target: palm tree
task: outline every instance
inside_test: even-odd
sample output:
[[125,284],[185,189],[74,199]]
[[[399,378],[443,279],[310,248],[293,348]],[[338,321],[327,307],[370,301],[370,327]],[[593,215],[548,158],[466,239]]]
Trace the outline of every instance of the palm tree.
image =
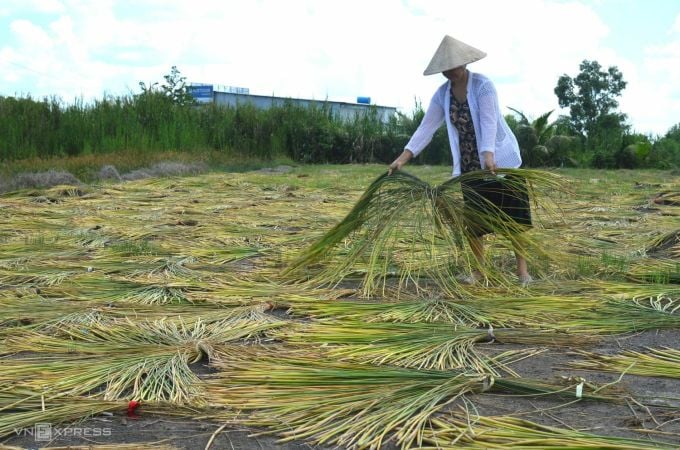
[[555,122],[549,123],[549,118],[554,110],[545,113],[533,121],[530,121],[524,113],[510,106],[509,109],[516,113],[519,117],[516,133],[522,154],[523,160],[530,166],[538,166],[546,164],[550,158],[550,151],[547,145],[550,140],[555,134]]
[[520,116],[519,126],[527,126],[531,128],[537,138],[539,145],[543,145],[554,135],[555,127],[555,122],[549,123],[548,121],[550,116],[554,110],[545,113],[532,122],[530,122],[526,116],[520,111],[511,107],[508,108]]
[[513,129],[518,141],[524,162],[531,167],[550,165],[557,165],[574,164],[567,154],[577,147],[579,143],[578,137],[560,133],[560,118],[550,123],[549,119],[554,110],[545,113],[531,122],[524,113],[514,108],[508,107],[518,116],[519,120],[515,119],[515,125]]

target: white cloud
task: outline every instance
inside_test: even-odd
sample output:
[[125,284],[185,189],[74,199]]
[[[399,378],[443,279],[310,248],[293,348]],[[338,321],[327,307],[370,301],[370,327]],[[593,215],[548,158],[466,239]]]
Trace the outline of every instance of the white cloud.
[[57,0],[30,0],[26,1],[21,1],[22,7],[28,9],[42,13],[60,13],[64,12],[65,8],[62,2]]
[[31,7],[56,14],[48,25],[41,26],[26,19],[11,22],[15,45],[0,48],[0,54],[12,63],[0,62],[6,84],[2,93],[30,90],[38,95],[57,94],[68,100],[76,96],[99,97],[106,91],[118,95],[137,88],[138,81],[158,81],[175,64],[189,80],[247,87],[257,94],[351,101],[358,96],[371,96],[373,101],[411,111],[416,98],[426,106],[434,90],[444,79],[440,76],[425,77],[421,74],[444,34],[450,34],[486,51],[489,56],[469,68],[486,74],[496,82],[502,106],[514,106],[534,117],[558,106],[553,90],[561,73],[576,74],[582,59],[597,59],[603,66],[618,65],[629,85],[620,103],[639,130],[665,131],[671,124],[663,111],[650,112],[650,105],[644,103],[650,86],[655,86],[655,103],[675,111],[678,93],[666,71],[678,72],[680,15],[666,44],[648,48],[643,68],[602,45],[611,30],[590,6],[580,1],[526,0],[517,3],[500,0],[478,0],[474,2],[454,2],[447,0],[401,1],[391,0],[324,2],[310,0],[208,1],[197,3],[178,0],[127,2],[73,0],[34,2]]
[[25,47],[43,49],[52,47],[52,40],[48,34],[40,27],[35,25],[30,21],[21,19],[10,22],[10,29],[17,37]]
[[9,16],[13,14],[29,12],[40,13],[62,13],[65,9],[63,3],[57,0],[3,0],[0,6],[0,17],[5,16]]

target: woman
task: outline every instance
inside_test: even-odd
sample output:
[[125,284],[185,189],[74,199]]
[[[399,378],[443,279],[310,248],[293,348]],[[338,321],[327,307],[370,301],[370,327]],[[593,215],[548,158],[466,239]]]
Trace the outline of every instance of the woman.
[[[495,223],[503,223],[505,230],[513,230],[517,272],[521,284],[525,285],[532,281],[522,249],[518,243],[518,234],[531,225],[530,207],[526,190],[517,187],[521,182],[496,177],[496,168],[519,168],[522,162],[517,141],[500,112],[497,96],[493,83],[483,75],[468,71],[466,65],[486,57],[486,53],[449,36],[445,36],[423,75],[441,73],[448,79],[436,91],[421,123],[401,154],[389,167],[389,173],[400,169],[427,146],[436,130],[445,122],[447,127],[453,161],[453,177],[470,171],[487,170],[495,177],[481,178],[461,185],[466,209],[472,213],[470,217],[481,217],[490,214],[496,217]],[[484,250],[483,235],[493,232],[488,221],[481,223],[471,218],[467,221],[468,240],[480,268],[484,261]],[[482,274],[477,270],[460,280],[471,284],[482,278]]]

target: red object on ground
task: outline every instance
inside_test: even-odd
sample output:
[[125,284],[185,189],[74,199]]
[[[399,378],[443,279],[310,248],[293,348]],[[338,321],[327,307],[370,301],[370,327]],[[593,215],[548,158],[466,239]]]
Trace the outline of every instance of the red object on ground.
[[130,418],[135,418],[135,419],[139,417],[135,412],[137,408],[141,405],[141,402],[132,400],[128,403],[127,416]]

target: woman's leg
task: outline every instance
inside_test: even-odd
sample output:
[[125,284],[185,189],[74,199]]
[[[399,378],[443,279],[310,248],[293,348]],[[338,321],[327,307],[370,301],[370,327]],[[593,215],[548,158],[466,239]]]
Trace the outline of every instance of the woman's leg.
[[528,268],[526,259],[520,252],[516,250],[515,254],[517,265],[517,275],[521,281],[530,279],[530,276],[528,272]]
[[511,238],[514,250],[517,266],[517,274],[520,282],[525,283],[532,281],[532,277],[530,275],[528,271],[528,267],[527,262],[525,255],[525,247],[522,243],[523,240],[520,234],[516,234]]

